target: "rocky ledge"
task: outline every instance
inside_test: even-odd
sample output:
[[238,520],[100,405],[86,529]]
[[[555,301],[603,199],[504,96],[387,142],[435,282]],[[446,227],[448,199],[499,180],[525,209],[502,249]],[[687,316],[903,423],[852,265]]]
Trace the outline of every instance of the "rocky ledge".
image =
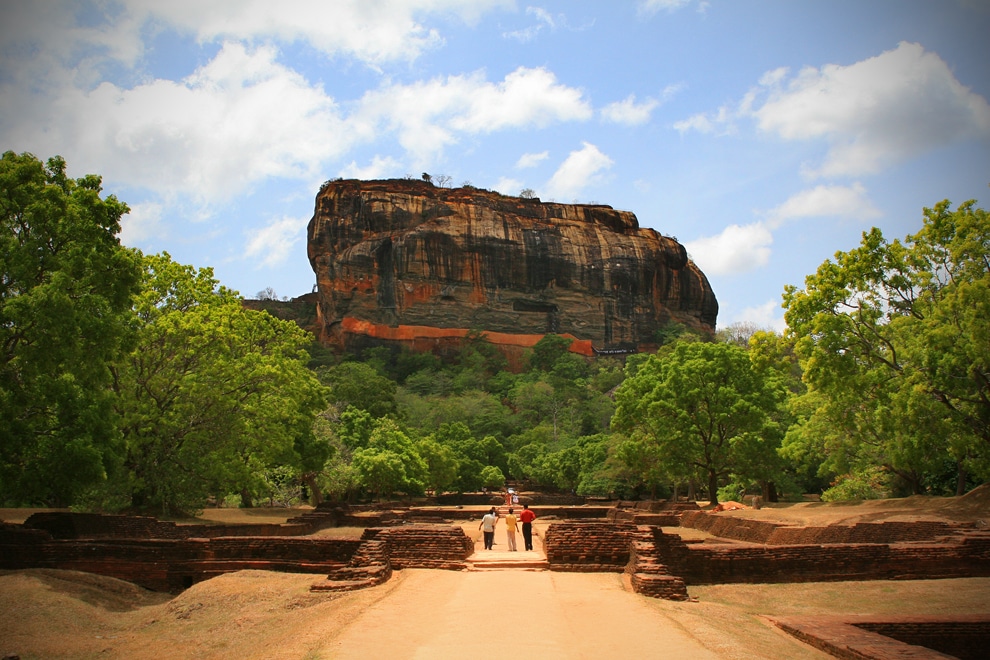
[[714,332],[718,305],[709,283],[678,242],[651,229],[640,227],[635,214],[602,205],[568,205],[507,196],[470,187],[446,189],[421,180],[367,180],[328,181],[317,194],[315,212],[308,228],[308,255],[317,279],[319,328],[322,342],[342,350],[357,350],[372,345],[399,342],[418,350],[437,350],[457,343],[471,331],[483,331],[488,339],[508,351],[530,347],[547,332],[575,337],[572,351],[587,354],[655,349],[658,329],[675,322],[705,332]]

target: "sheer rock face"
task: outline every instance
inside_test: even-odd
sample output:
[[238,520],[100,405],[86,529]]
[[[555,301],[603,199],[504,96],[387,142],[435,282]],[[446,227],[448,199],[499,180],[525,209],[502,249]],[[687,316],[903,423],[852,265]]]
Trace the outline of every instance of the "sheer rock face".
[[596,350],[648,350],[655,347],[657,330],[672,321],[712,333],[719,307],[705,275],[687,258],[685,247],[651,229],[641,229],[634,214],[599,205],[566,205],[505,196],[473,188],[443,189],[421,180],[357,181],[348,180],[325,183],[317,197],[315,212],[308,228],[308,253],[317,281],[322,340],[329,345],[351,350],[383,342],[400,341],[425,351],[445,342],[455,343],[470,330],[483,330],[497,344],[530,346],[547,332],[577,337],[573,351],[589,354]]

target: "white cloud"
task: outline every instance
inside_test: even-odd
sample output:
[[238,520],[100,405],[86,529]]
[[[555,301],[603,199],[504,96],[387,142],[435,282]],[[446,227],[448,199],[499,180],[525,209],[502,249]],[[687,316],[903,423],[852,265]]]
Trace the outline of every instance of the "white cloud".
[[266,226],[256,231],[249,233],[245,251],[245,257],[257,258],[259,267],[275,267],[285,262],[293,251],[294,246],[304,238],[309,218],[300,218],[284,217],[274,220]]
[[460,133],[471,134],[487,133],[508,128],[543,127],[555,122],[585,120],[591,116],[592,111],[581,90],[558,83],[553,73],[545,69],[519,67],[497,83],[488,82],[481,71],[468,75],[439,78],[407,85],[393,84],[365,94],[352,116],[351,126],[358,133],[372,135],[381,130],[395,131],[403,147],[423,163],[435,157],[445,146],[456,142]]
[[754,118],[759,128],[787,140],[824,140],[830,146],[821,166],[807,168],[805,174],[812,177],[835,177],[871,174],[937,148],[969,139],[990,140],[990,103],[957,80],[948,66],[937,54],[925,51],[919,44],[902,42],[897,48],[847,66],[829,64],[819,68],[807,67],[789,79],[787,68],[768,71],[735,108],[724,106],[714,115],[703,113],[673,124],[678,131],[695,130],[704,133],[732,133],[739,118]]
[[860,220],[869,220],[882,216],[881,212],[876,208],[868,198],[864,186],[857,182],[850,186],[832,185],[820,185],[812,189],[804,190],[793,195],[780,205],[771,210],[767,215],[773,227],[791,219],[811,217],[842,217]]
[[849,66],[827,65],[820,69],[804,68],[785,87],[781,76],[767,84],[769,98],[754,113],[760,128],[789,140],[824,138],[832,145],[817,175],[840,176],[874,173],[893,163],[900,162],[938,147],[967,139],[985,139],[990,137],[990,107],[986,100],[961,84],[943,60],[917,44],[902,42],[897,48]]
[[700,14],[706,12],[709,7],[709,3],[705,0],[640,0],[637,7],[637,11],[640,15],[647,16],[651,16],[661,11],[672,13],[683,8],[695,3],[699,6],[697,10]]
[[496,191],[509,196],[517,196],[521,190],[524,189],[525,185],[522,181],[515,179],[506,177],[502,177],[494,184],[493,189]]
[[756,269],[767,264],[770,258],[773,239],[771,231],[765,224],[759,222],[743,226],[735,224],[728,226],[718,235],[698,239],[685,243],[685,247],[692,256],[693,261],[707,274],[712,275],[738,274]]
[[212,60],[182,81],[154,79],[129,89],[105,82],[91,91],[68,87],[51,97],[34,97],[28,114],[8,114],[8,98],[15,104],[23,103],[0,89],[0,133],[43,153],[61,153],[80,171],[100,171],[108,180],[158,191],[162,195],[187,194],[205,204],[223,201],[268,177],[317,178],[323,162],[344,152],[350,145],[335,103],[320,87],[311,86],[302,76],[276,62],[277,52],[272,46],[252,50],[228,42]]
[[534,40],[544,28],[549,28],[552,32],[556,27],[556,21],[552,15],[543,8],[530,6],[526,10],[526,15],[531,15],[536,17],[537,23],[522,29],[503,33],[503,37],[515,40],[524,43]]
[[654,109],[660,105],[659,101],[649,97],[643,103],[637,103],[633,93],[622,101],[610,103],[601,110],[601,116],[605,121],[633,126],[648,122]]
[[265,0],[171,0],[166,3],[159,0],[130,0],[127,4],[129,10],[137,15],[160,21],[195,34],[200,42],[234,39],[250,41],[305,41],[323,53],[348,55],[377,66],[390,61],[416,59],[423,51],[440,45],[443,39],[437,30],[425,27],[417,18],[423,14],[452,14],[469,23],[475,23],[482,14],[494,8],[511,6],[509,0],[336,0],[284,0],[276,4]]
[[163,236],[165,232],[161,222],[164,209],[162,204],[155,202],[129,204],[130,211],[121,218],[121,230],[119,236],[121,243],[136,248],[140,243],[149,238],[155,238]]
[[602,171],[610,168],[614,161],[602,152],[594,145],[584,141],[581,150],[572,151],[554,174],[546,186],[548,196],[560,200],[569,200],[574,198],[586,187],[598,181]]
[[736,133],[735,114],[728,106],[722,106],[714,116],[707,113],[698,113],[684,120],[678,121],[673,124],[673,128],[682,134],[693,130],[705,134],[728,135]]
[[732,323],[742,323],[751,324],[755,327],[770,329],[782,334],[786,327],[783,311],[780,301],[771,300],[759,305],[745,308],[735,314]]
[[516,169],[523,169],[535,167],[541,162],[545,160],[549,157],[549,151],[544,151],[539,153],[527,153],[522,155],[515,164]]
[[401,164],[395,159],[389,156],[383,157],[376,155],[368,165],[361,167],[354,161],[340,170],[340,176],[344,178],[364,179],[365,180],[389,178],[398,175],[401,169]]

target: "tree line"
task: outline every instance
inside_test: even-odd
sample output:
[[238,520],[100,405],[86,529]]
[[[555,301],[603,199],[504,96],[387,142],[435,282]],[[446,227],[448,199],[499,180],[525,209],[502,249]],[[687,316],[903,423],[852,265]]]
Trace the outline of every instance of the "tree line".
[[568,351],[569,340],[549,334],[533,348],[521,373],[509,372],[505,359],[480,331],[471,333],[457,350],[440,355],[379,346],[345,357],[330,355],[294,323],[243,307],[240,296],[217,281],[211,269],[178,264],[166,253],[149,255],[121,246],[117,237],[126,205],[102,190],[99,176],[69,179],[62,159],[6,152],[0,164],[0,214],[2,218],[0,304],[0,504],[66,506],[105,511],[191,512],[211,504],[402,497],[503,487],[508,479],[537,488],[601,497],[702,496],[713,502],[761,493],[768,500],[818,491],[826,499],[961,493],[990,476],[990,222],[974,202],[925,209],[922,229],[904,239],[889,241],[874,228],[858,247],[826,262],[804,284],[784,291],[785,334],[734,325],[710,337],[673,326],[657,329],[657,353],[587,359]]

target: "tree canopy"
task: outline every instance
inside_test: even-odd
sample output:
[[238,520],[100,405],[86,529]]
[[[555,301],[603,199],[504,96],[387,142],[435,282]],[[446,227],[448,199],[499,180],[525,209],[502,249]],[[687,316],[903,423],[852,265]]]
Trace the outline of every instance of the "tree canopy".
[[962,493],[968,472],[987,476],[990,456],[990,222],[985,211],[968,201],[953,211],[946,200],[925,211],[922,230],[901,240],[888,241],[877,228],[863,234],[861,246],[848,252],[839,252],[805,280],[804,290],[789,286],[785,292],[786,319],[804,369],[804,378],[816,403],[791,435],[792,446],[821,440],[820,452],[836,472],[851,471],[879,465],[910,484],[912,491],[921,493],[946,459],[956,466],[957,492]]
[[140,280],[139,257],[121,246],[116,235],[127,206],[111,195],[101,199],[101,178],[92,174],[75,180],[66,176],[64,159],[53,157],[45,165],[32,155],[6,152],[0,163],[0,403],[0,502],[66,506],[86,488],[103,480],[121,438],[112,404],[112,363],[132,339],[130,308]]

